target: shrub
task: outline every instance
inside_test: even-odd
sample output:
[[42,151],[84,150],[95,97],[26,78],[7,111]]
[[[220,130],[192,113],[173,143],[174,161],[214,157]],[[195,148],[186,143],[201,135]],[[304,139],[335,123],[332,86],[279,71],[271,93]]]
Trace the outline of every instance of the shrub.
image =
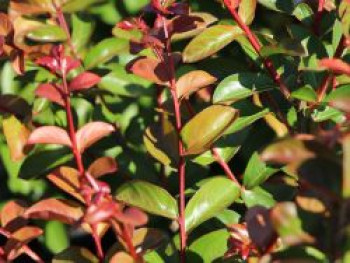
[[0,55],[4,58],[1,63],[0,113],[2,132],[0,136],[2,191],[0,262],[9,262],[182,262],[350,262],[349,213],[350,183],[350,55],[350,0],[295,1],[289,0],[258,0],[184,1],[168,0],[136,1],[86,0],[11,0],[0,3]]

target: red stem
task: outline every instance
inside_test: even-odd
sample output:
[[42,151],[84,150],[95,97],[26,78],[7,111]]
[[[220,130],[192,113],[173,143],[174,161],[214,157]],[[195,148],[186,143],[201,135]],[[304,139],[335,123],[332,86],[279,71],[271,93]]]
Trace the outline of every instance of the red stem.
[[[185,168],[184,147],[181,138],[179,138],[178,143],[179,160],[178,164],[179,186],[179,219],[178,219],[180,230],[180,263],[186,263],[186,249],[187,237],[185,227]],[[181,112],[180,105],[177,94],[176,86],[175,71],[175,67],[173,59],[171,52],[171,41],[169,36],[165,18],[163,17],[164,30],[166,41],[166,53],[168,64],[168,70],[170,78],[170,89],[172,97],[175,114],[176,123],[176,127],[178,134],[180,134],[182,127]]]
[[274,82],[279,86],[280,90],[287,100],[288,99],[290,98],[290,92],[282,80],[281,77],[276,70],[271,60],[267,58],[261,56],[260,49],[261,51],[261,45],[258,40],[257,38],[250,29],[242,20],[238,14],[235,8],[231,5],[231,1],[229,0],[224,0],[224,2],[226,6],[230,12],[232,16],[237,23],[240,28],[244,31],[249,41],[253,47],[256,52],[261,58],[265,67],[271,76]]
[[322,18],[323,12],[324,10],[325,0],[318,0],[318,7],[316,15],[315,13],[314,26],[314,33],[317,35],[319,35],[320,31],[320,25]]
[[226,162],[221,157],[217,149],[216,148],[212,148],[211,151],[213,155],[216,160],[221,166],[225,172],[228,178],[232,180],[232,181],[236,183],[241,187],[240,184],[236,178],[236,177]]
[[[317,101],[318,103],[322,101],[324,98],[326,94],[330,83],[334,84],[333,83],[334,74],[332,73],[331,73],[324,77],[324,78],[320,86],[317,90],[318,97]],[[346,39],[343,35],[340,41],[334,54],[333,58],[339,58],[342,54],[344,50],[346,47]]]
[[[70,99],[70,94],[67,82],[66,75],[62,69],[63,74],[62,75],[62,80],[64,91],[65,108],[69,134],[72,144],[72,150],[76,163],[80,176],[80,183],[81,187],[84,183],[84,179],[89,182],[89,178],[86,177],[85,169],[83,163],[81,154],[78,148],[76,138],[76,134],[71,106]],[[99,259],[102,263],[104,256],[104,254],[101,243],[101,240],[97,232],[96,225],[92,224],[91,226],[92,232],[92,236],[94,240]],[[91,203],[90,199],[84,197],[87,205]]]
[[127,230],[125,225],[123,224],[121,225],[120,225],[122,233],[122,237],[126,244],[130,254],[134,260],[135,262],[139,262],[140,258],[136,251],[130,236]]

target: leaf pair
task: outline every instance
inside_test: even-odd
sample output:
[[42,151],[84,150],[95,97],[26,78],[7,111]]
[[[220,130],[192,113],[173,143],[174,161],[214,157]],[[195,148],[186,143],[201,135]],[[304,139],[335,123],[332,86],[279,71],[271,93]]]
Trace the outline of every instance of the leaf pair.
[[[80,153],[83,153],[86,149],[99,140],[115,131],[115,129],[113,125],[102,122],[92,122],[87,124],[77,131],[76,135],[77,148]],[[54,126],[45,126],[36,129],[32,132],[28,139],[27,144],[57,144],[72,147],[72,143],[71,139],[68,134],[64,129]]]

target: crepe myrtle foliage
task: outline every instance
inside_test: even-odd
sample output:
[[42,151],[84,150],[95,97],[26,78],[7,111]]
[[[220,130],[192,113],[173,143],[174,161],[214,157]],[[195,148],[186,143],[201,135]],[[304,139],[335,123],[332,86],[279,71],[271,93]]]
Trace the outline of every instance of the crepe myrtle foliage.
[[1,178],[0,241],[0,262],[170,262],[350,262],[350,134],[350,0],[230,0],[206,1],[144,0],[140,1],[104,0],[10,0],[0,3],[0,54],[1,58],[0,87],[0,172]]

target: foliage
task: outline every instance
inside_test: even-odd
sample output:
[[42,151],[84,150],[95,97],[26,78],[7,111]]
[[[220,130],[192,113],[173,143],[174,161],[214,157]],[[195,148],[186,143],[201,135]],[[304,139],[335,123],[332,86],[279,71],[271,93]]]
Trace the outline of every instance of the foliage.
[[0,2],[0,130],[0,168],[1,182],[0,237],[0,262],[195,262],[348,262],[350,257],[349,215],[350,211],[350,0],[230,0],[208,1],[144,0],[140,1],[102,0],[9,0]]

